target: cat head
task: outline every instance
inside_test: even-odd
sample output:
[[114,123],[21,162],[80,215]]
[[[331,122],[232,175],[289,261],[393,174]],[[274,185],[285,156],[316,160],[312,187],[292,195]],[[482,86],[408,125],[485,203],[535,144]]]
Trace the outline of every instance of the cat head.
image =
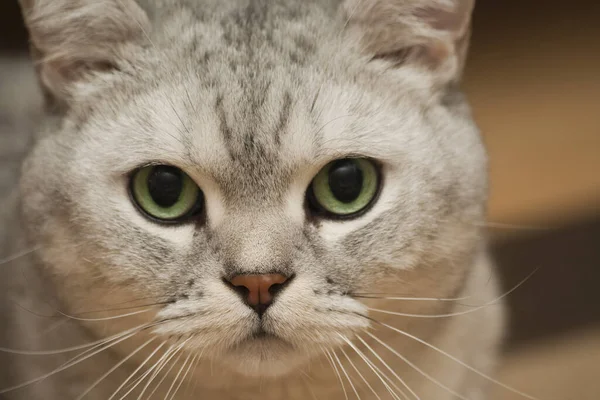
[[21,185],[23,213],[31,240],[40,245],[40,259],[55,281],[60,296],[74,310],[112,308],[118,303],[159,305],[136,319],[154,324],[143,332],[185,344],[185,349],[221,361],[249,375],[282,374],[324,349],[334,348],[369,326],[368,310],[360,294],[385,293],[401,296],[448,297],[456,292],[479,244],[486,192],[485,154],[463,98],[457,88],[466,51],[472,0],[393,0],[330,2],[306,1],[161,1],[139,4],[131,0],[21,0],[41,84],[47,96],[48,114],[42,135],[25,164]]

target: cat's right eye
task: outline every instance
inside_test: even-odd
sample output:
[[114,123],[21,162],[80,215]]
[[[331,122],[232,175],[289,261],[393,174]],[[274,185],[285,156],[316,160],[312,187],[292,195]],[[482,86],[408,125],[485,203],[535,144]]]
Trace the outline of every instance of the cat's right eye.
[[130,189],[133,200],[139,209],[153,219],[168,223],[181,222],[200,212],[203,205],[203,193],[194,181],[186,174],[176,167],[165,165],[153,165],[138,169],[132,176],[131,180]]
[[377,196],[380,184],[380,175],[376,163],[370,159],[362,158],[347,158],[333,161],[324,167],[312,181],[307,194],[311,209],[320,214],[332,218],[349,218],[360,215],[373,203]]

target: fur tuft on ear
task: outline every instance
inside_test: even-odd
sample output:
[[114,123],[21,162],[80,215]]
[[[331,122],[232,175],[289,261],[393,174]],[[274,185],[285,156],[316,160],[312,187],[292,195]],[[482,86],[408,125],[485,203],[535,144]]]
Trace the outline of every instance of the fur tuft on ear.
[[55,105],[63,106],[68,104],[69,90],[72,84],[82,80],[90,73],[109,70],[117,67],[118,61],[126,56],[126,45],[143,40],[150,27],[149,21],[143,10],[132,0],[19,0],[22,8],[25,21],[29,31],[32,55],[36,62],[39,78],[46,95]]
[[346,0],[344,7],[348,21],[348,27],[360,37],[361,44],[374,58],[385,59],[398,63],[417,62],[432,69],[442,81],[456,80],[460,78],[468,47],[471,16],[475,0]]

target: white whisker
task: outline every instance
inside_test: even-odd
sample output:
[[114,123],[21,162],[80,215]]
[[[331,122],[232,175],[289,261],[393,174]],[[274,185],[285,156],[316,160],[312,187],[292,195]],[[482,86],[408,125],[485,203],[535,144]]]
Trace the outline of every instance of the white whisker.
[[437,222],[445,223],[452,222],[463,223],[468,224],[472,226],[484,228],[499,229],[519,230],[524,231],[546,231],[556,229],[556,226],[544,226],[522,225],[490,221],[484,221],[484,222],[465,219],[455,219],[451,220],[445,219],[437,219]]
[[[475,368],[469,365],[448,353],[415,336],[389,325],[379,322],[377,323],[416,341],[432,349],[445,356],[471,371],[485,379],[507,390],[531,400],[539,400],[534,397],[527,394],[511,387],[479,371]],[[366,332],[370,335],[372,334]]]
[[[145,37],[155,50],[158,50],[157,46],[154,44],[146,30],[144,28],[141,22],[135,18],[132,18],[134,21],[138,26],[144,35]],[[118,0],[118,3],[126,10],[128,9],[126,4],[122,3],[124,2],[120,0]]]
[[147,312],[154,311],[150,308],[148,309],[142,310],[129,313],[123,314],[116,316],[97,318],[85,318],[77,317],[63,313],[63,312],[58,311],[60,314],[67,318],[79,321],[105,321],[123,318],[144,313],[149,313]]
[[366,294],[358,293],[359,294],[351,293],[352,297],[372,299],[398,300],[403,301],[430,301],[451,302],[460,301],[468,299],[473,296],[465,296],[457,298],[437,298],[415,297],[401,297],[389,296],[384,293],[380,294],[376,293],[364,293]]
[[412,368],[437,386],[447,391],[462,400],[469,400],[464,396],[458,393],[452,389],[442,383],[438,380],[434,378],[429,374],[424,371],[398,352],[372,334],[370,332],[366,331],[367,334],[378,342],[395,355],[401,359]]
[[[186,389],[184,393],[184,398],[187,398],[189,393],[190,393],[190,389],[192,390],[191,394],[193,394],[196,388],[197,383],[197,379],[193,379],[193,377],[196,372],[203,353],[203,351],[195,357],[196,359],[191,361],[194,363],[193,369],[192,378],[192,379],[188,381],[188,383]],[[194,383],[193,388],[191,384],[193,380]]]
[[360,396],[358,392],[349,375],[341,362],[341,361],[335,351],[333,351],[333,356],[339,365],[344,375],[348,381],[352,389],[355,394],[357,399],[360,400]]
[[192,354],[188,354],[188,355],[181,366],[179,370],[167,392],[165,396],[165,400],[168,398],[175,385],[188,362]]
[[[123,307],[108,309],[100,309],[81,311],[77,311],[76,315],[80,315],[113,311],[127,310],[155,306],[164,305],[172,303],[172,300],[166,300],[159,301],[152,303],[147,303],[133,306]],[[153,300],[159,300],[152,296],[150,297],[146,297],[133,299],[117,303],[112,303],[108,305],[115,306],[128,304],[136,302],[136,301],[152,299]]]
[[147,371],[141,375],[137,377],[137,378],[133,380],[127,385],[122,389],[125,390],[129,389],[128,394],[132,392],[147,376],[148,375]]
[[385,310],[373,308],[368,308],[369,312],[370,311],[392,315],[415,318],[443,318],[459,316],[464,315],[481,310],[482,309],[497,303],[511,294],[529,280],[541,267],[538,267],[514,287],[500,296],[484,304],[473,308],[468,310],[457,312],[441,314],[417,314],[396,312]]
[[402,400],[392,389],[389,384],[390,384],[397,390],[403,394],[403,396],[406,396],[400,388],[398,388],[396,384],[378,367],[361,351],[349,340],[345,339],[347,344],[352,348],[380,380],[381,382],[395,400]]
[[[165,353],[146,373],[148,374],[152,371],[152,374],[137,399],[140,400],[148,388],[156,377],[160,372],[165,365],[176,355],[178,351],[182,348],[183,344],[177,345],[179,346],[174,345],[170,346]],[[126,393],[120,400],[127,396],[130,393]],[[150,395],[148,398],[152,397]]]
[[68,322],[68,319],[64,319],[57,321],[45,329],[33,335],[33,337],[41,338],[42,337],[57,329]]
[[152,326],[152,324],[143,324],[107,338],[102,339],[97,341],[85,344],[61,349],[40,351],[30,350],[23,350],[4,348],[0,347],[0,352],[22,355],[39,356],[60,354],[84,349],[98,345],[101,345],[107,342],[120,337],[136,330],[141,330],[146,328]]
[[[191,360],[186,371],[179,382],[178,386],[175,389],[172,396],[171,396],[170,400],[173,400],[175,397],[180,388],[185,381],[192,367],[194,362],[197,357],[197,353]],[[189,360],[189,355],[188,358]],[[186,362],[187,364],[187,359]]]
[[[153,337],[138,347],[126,357],[115,365],[98,379],[87,389],[80,395],[78,396],[76,400],[81,400],[113,372],[126,362],[137,353],[148,345],[156,339],[156,337]],[[129,380],[128,378],[123,385]]]
[[337,376],[341,386],[344,394],[345,400],[349,400],[347,392],[340,373],[337,367],[334,362],[333,358],[330,353],[328,349],[323,349],[334,371]]
[[74,363],[74,362],[79,360],[89,354],[93,352],[97,349],[108,344],[110,342],[115,340],[117,339],[110,339],[98,344],[97,344],[90,348],[78,354],[59,366],[60,367],[62,367],[70,363]]
[[43,246],[38,246],[31,249],[29,249],[12,255],[3,259],[0,259],[0,266],[7,264],[20,258],[26,256],[35,252],[41,249],[42,247]]
[[[383,359],[369,344],[358,335],[356,335],[357,338],[384,366],[412,395],[418,400],[420,400],[420,398],[410,387]],[[398,388],[398,389],[406,398],[410,397],[403,391]]]
[[[139,371],[167,342],[163,341],[141,364],[131,373],[127,379],[123,381],[121,385],[117,388],[109,398],[108,400],[112,400],[117,394]],[[136,384],[130,389],[132,390],[138,385]],[[143,380],[143,376],[142,374],[142,378]]]
[[361,379],[371,391],[375,396],[378,400],[381,400],[380,396],[377,393],[374,389],[369,383],[368,381],[352,361],[350,357],[348,355],[343,348],[339,349],[341,350],[343,354],[346,358],[351,366],[359,376]]
[[305,376],[301,376],[302,379],[306,387],[310,393],[313,400],[318,400],[318,398],[315,393],[311,386],[309,379]]
[[[177,356],[167,371],[155,387],[148,397],[148,399],[152,398],[153,395],[158,389],[169,375],[171,371],[175,366],[178,362],[181,357],[182,357],[183,353],[180,353],[181,349],[183,349],[183,345],[188,341],[186,341],[176,349],[173,355],[178,354]],[[157,370],[158,374],[168,363],[172,357],[171,357]]]
[[349,15],[344,24],[341,30],[340,35],[341,35],[348,25],[350,21],[358,9],[361,3],[361,0],[357,0],[356,4],[349,14]]
[[553,227],[533,226],[523,225],[519,225],[504,223],[494,222],[490,222],[478,223],[473,223],[473,225],[478,226],[489,228],[502,229],[522,230],[533,231],[545,231],[553,229]]
[[[27,386],[41,381],[53,375],[71,367],[121,342],[130,338],[139,333],[139,331],[135,331],[137,332],[130,333],[125,336],[119,339],[88,355],[77,360],[72,362],[68,362],[64,364],[60,367],[48,373],[36,378],[34,378],[20,384],[7,388],[0,390],[0,394],[2,394],[22,388]],[[72,359],[76,359],[80,356],[77,356]]]

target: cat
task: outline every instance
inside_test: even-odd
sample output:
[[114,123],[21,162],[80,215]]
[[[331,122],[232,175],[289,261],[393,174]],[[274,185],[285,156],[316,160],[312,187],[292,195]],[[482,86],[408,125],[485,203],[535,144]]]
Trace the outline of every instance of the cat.
[[[2,68],[0,96],[5,121],[2,143],[18,143],[19,152],[3,145],[2,162],[26,148],[27,154],[17,175],[12,163],[2,188],[0,335],[0,398],[15,399],[331,399],[485,399],[494,371],[505,329],[504,308],[484,232],[487,190],[486,153],[460,85],[469,39],[474,0],[20,0],[40,89],[37,93],[27,68]],[[15,99],[30,106],[16,110]]]

